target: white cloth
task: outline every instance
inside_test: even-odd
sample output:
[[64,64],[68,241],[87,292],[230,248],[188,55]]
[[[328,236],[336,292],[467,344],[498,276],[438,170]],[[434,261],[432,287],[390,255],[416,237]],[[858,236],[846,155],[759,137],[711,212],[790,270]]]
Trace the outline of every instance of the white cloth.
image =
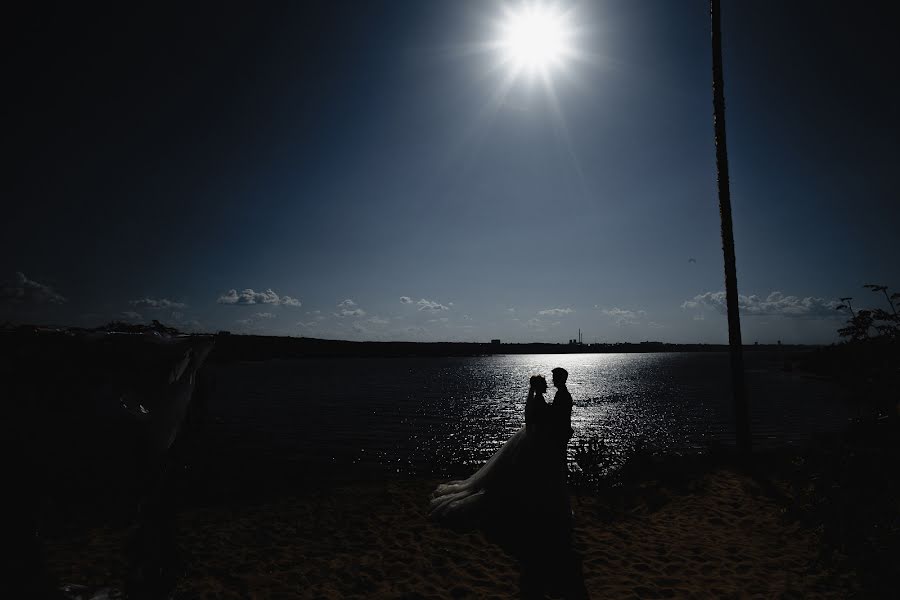
[[471,516],[483,507],[490,491],[497,492],[499,487],[521,484],[527,472],[527,464],[522,460],[530,442],[526,427],[522,427],[477,471],[467,479],[448,482],[437,487],[431,498],[431,517],[440,520],[457,520]]

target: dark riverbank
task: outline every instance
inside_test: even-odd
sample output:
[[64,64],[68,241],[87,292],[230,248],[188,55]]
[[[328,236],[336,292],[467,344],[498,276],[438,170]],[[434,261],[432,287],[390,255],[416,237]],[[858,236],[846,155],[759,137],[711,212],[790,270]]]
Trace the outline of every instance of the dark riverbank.
[[[511,354],[649,353],[664,352],[728,352],[728,346],[724,344],[681,344],[653,341],[635,343],[621,342],[580,344],[566,343],[540,343],[416,342],[363,342],[302,337],[239,335],[220,331],[216,336],[216,348],[210,359],[224,362],[235,361],[255,361],[275,359],[350,357],[443,357]],[[157,324],[151,326],[113,323],[108,326],[90,330],[77,328],[53,328],[25,325],[0,331],[0,346],[12,348],[39,343],[48,348],[72,344],[73,339],[102,335],[108,331],[119,333],[152,333],[158,331],[168,335],[178,334],[176,330]],[[745,352],[783,352],[786,360],[822,347],[814,345],[776,344],[753,344],[743,346]]]
[[[661,342],[572,344],[550,343],[468,343],[446,342],[423,343],[411,342],[361,342],[308,338],[238,335],[218,335],[214,359],[222,361],[239,360],[259,360],[313,357],[397,357],[426,356],[431,357],[476,356],[506,354],[559,354],[614,353],[689,352],[728,352],[728,345],[708,344],[674,344]],[[811,351],[816,346],[757,344],[743,347],[748,352],[781,351],[787,353]]]

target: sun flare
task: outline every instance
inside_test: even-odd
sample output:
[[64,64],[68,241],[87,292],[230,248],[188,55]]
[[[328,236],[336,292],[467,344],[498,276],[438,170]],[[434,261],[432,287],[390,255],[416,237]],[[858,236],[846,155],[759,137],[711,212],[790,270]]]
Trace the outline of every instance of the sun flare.
[[573,30],[567,14],[553,6],[540,4],[522,5],[516,9],[509,9],[499,27],[497,46],[503,63],[509,65],[516,73],[539,74],[546,75],[551,69],[563,66],[573,53],[572,41]]

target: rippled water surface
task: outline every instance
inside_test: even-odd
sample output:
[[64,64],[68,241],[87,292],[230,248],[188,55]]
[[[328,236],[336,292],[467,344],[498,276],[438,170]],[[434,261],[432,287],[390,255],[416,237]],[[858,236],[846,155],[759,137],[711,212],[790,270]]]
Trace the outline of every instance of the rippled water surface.
[[[574,399],[572,447],[589,436],[600,436],[623,461],[638,440],[659,451],[703,450],[711,442],[733,443],[733,415],[730,403],[728,357],[725,353],[513,355],[453,358],[322,359],[212,365],[215,387],[209,405],[205,442],[224,458],[238,456],[251,462],[276,460],[319,465],[376,465],[403,473],[438,474],[466,469],[487,459],[522,423],[529,375],[542,373],[549,381],[551,369],[560,365],[569,371],[569,389]],[[751,352],[747,357],[747,374],[754,439],[758,446],[799,443],[814,433],[839,429],[855,412],[829,383],[782,372],[778,355]]]

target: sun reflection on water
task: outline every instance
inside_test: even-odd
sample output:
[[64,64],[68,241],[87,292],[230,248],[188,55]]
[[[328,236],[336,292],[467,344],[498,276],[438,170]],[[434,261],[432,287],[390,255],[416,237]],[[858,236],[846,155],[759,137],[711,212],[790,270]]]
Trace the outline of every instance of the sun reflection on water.
[[[574,401],[570,459],[577,444],[595,436],[604,442],[619,465],[640,445],[658,452],[681,452],[707,447],[711,441],[733,442],[727,354],[628,354],[511,355],[445,358],[323,359],[268,362],[218,368],[217,399],[210,405],[211,419],[207,442],[218,454],[239,456],[248,461],[284,461],[290,464],[387,467],[401,473],[442,475],[467,473],[488,459],[523,423],[529,376],[540,373],[550,380],[552,368],[560,366],[570,371],[568,386]],[[782,374],[762,357],[749,357],[763,366],[748,374],[754,431],[766,441],[785,443],[808,437],[811,431],[835,429],[844,423],[850,411],[829,387]]]

